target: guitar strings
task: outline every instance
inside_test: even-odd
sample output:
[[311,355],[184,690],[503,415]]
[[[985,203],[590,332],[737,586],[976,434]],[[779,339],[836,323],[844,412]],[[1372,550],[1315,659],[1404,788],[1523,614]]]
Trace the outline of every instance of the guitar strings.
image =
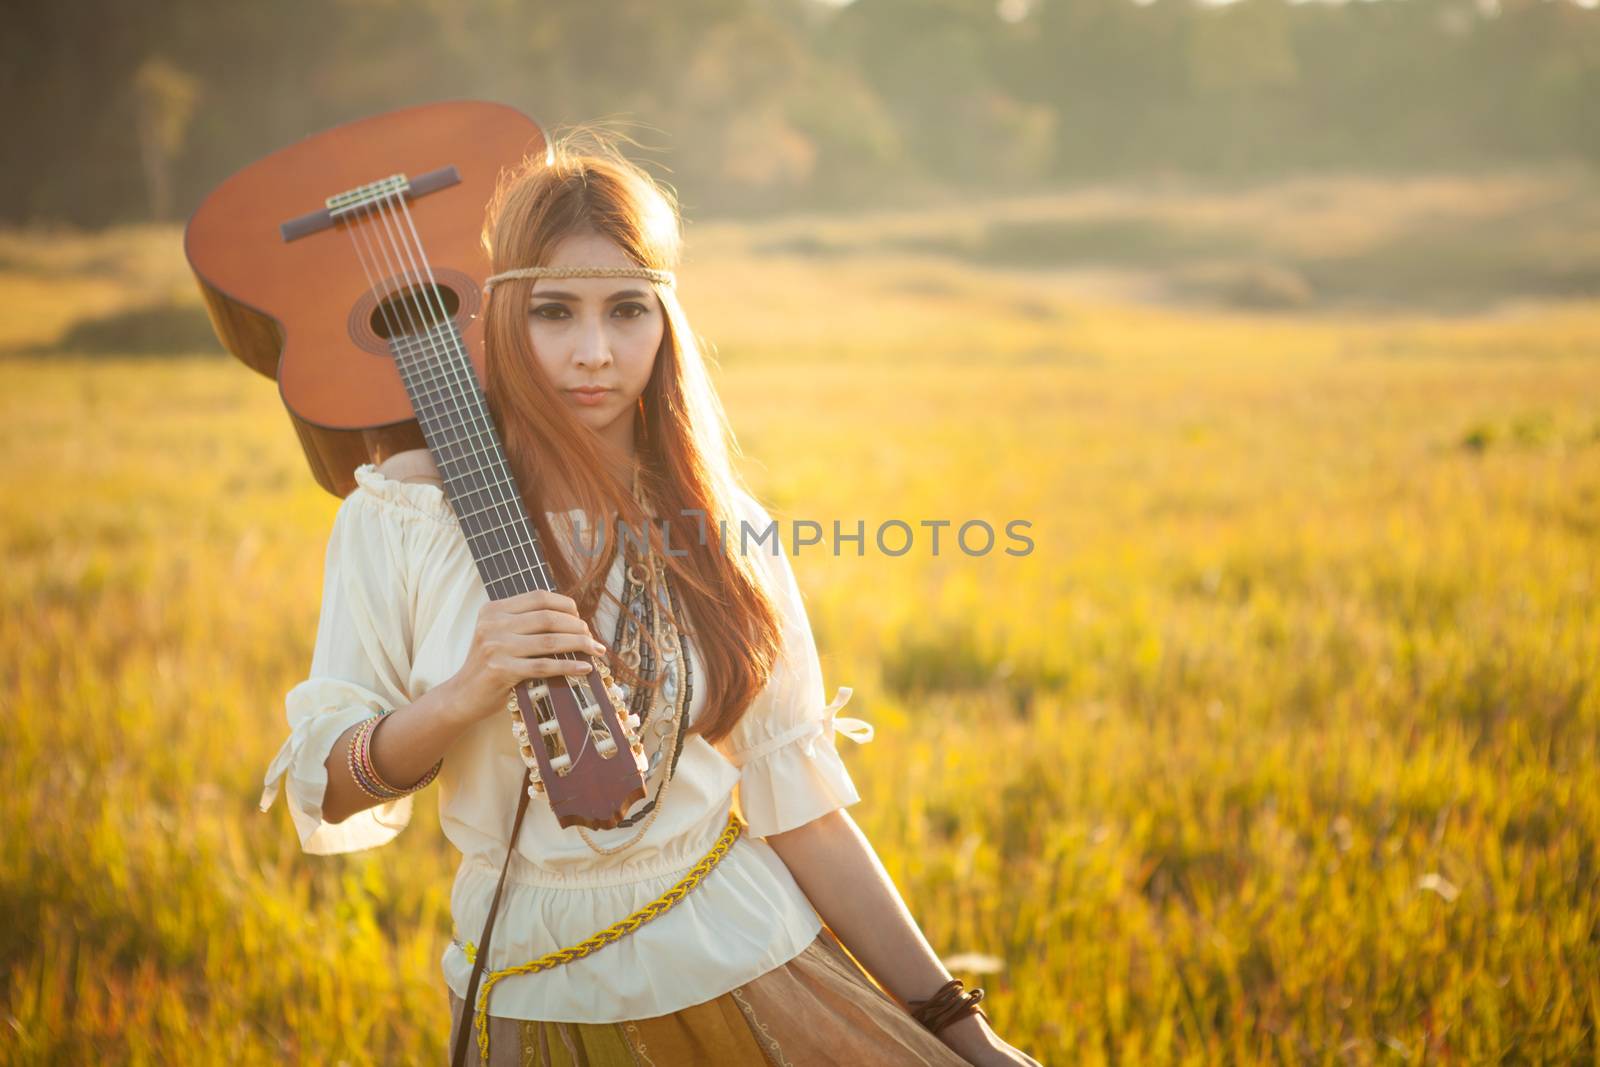
[[[417,231],[402,190],[378,199],[379,212],[391,241],[403,250],[409,263],[407,274],[408,281],[414,280],[411,294],[421,291],[433,305],[432,310],[440,327],[429,340],[430,351],[443,357],[453,354],[461,359],[461,364],[452,364],[448,358],[442,358],[448,381],[466,391],[476,391],[478,383],[468,370],[467,354],[457,341],[455,332],[448,328],[451,322],[424,246]],[[576,679],[562,676],[559,680],[568,686],[581,709],[594,701],[587,679]],[[588,750],[592,740],[592,733],[585,723],[582,746],[570,756],[570,767],[575,768]],[[523,569],[537,577],[542,588],[551,588],[541,560],[535,568],[524,564]],[[391,230],[390,224],[396,217],[395,202],[404,213],[412,241],[408,239],[396,220]],[[553,654],[549,657],[576,662],[580,657],[566,652]],[[522,558],[525,549],[517,544],[514,552]],[[427,283],[421,284],[421,274],[426,271]],[[445,342],[453,353],[439,346]]]
[[[398,302],[405,310],[412,337],[421,343],[418,350],[435,357],[432,369],[437,375],[429,382],[470,390],[472,383],[464,378],[448,357],[452,354],[442,346],[438,330],[426,326],[428,315],[418,303],[418,294],[425,294],[432,304],[438,327],[448,323],[450,318],[435,285],[424,284],[421,271],[398,224],[393,222],[391,209],[386,208],[391,196],[385,195],[374,200],[377,221],[373,228],[393,277],[401,278],[405,283]],[[472,413],[457,403],[459,392],[446,389],[440,398],[441,408],[457,416],[459,422],[470,429],[474,438],[481,438],[484,430]],[[515,563],[524,572],[537,573],[539,569],[521,545],[509,545]],[[378,223],[383,227],[381,236],[376,233]],[[422,258],[426,260],[425,250],[421,250]]]
[[[370,220],[370,211],[359,209],[343,219],[343,228],[346,232],[391,338],[403,335],[387,293],[382,293],[373,275],[379,253],[374,249],[361,220]],[[410,294],[403,292],[400,304],[414,337],[422,334],[412,313]],[[395,277],[394,265],[385,249],[383,258],[389,269],[389,280]],[[367,262],[370,255],[372,266]],[[408,284],[412,278],[406,277]],[[439,354],[435,347],[434,354]],[[572,762],[576,765],[576,757]]]
[[[457,388],[457,392],[446,391],[448,406],[462,424],[472,423],[472,437],[481,437],[483,433],[475,416],[456,402],[463,392],[472,390],[475,381],[464,376],[461,368],[451,362],[452,349],[464,359],[466,354],[456,346],[452,333],[447,328],[450,321],[418,234],[415,255],[405,233],[394,220],[391,197],[387,195],[376,199],[376,211],[389,247],[383,250],[387,262],[390,247],[394,252],[391,270],[397,261],[400,269],[393,271],[408,283],[400,301],[409,311],[415,306],[417,320],[426,323],[429,315],[416,303],[420,292],[433,305],[430,310],[435,317],[433,326],[413,326],[413,334],[435,360],[434,370],[441,375],[437,381]],[[543,578],[541,562],[536,568],[521,544],[512,544],[513,557],[522,571]],[[571,756],[570,765],[575,767],[587,748],[589,731],[585,728],[585,745]],[[423,269],[418,264],[418,254],[427,266],[428,283],[423,283]],[[569,679],[563,678],[576,698],[579,689]],[[561,652],[550,657],[571,660],[576,657]],[[403,192],[393,195],[404,204]]]
[[[443,306],[442,297],[429,259],[420,238],[403,192],[397,192],[394,197],[404,215],[408,229],[429,280],[426,290],[436,303],[440,321],[448,324],[451,319]],[[589,679],[561,677],[561,681],[576,695],[581,694],[580,704],[585,707],[595,702]],[[571,757],[571,765],[574,769],[594,742],[593,734],[585,722],[582,746]],[[462,361],[461,369],[470,372],[470,363],[464,348],[457,348]],[[545,565],[541,560],[537,573],[546,589],[552,589],[544,572]],[[555,653],[552,658],[580,661],[582,657],[571,653]],[[454,347],[458,344],[453,329],[444,332]],[[463,383],[470,387],[476,384],[475,375],[470,382]],[[402,244],[406,243],[402,232]],[[530,531],[530,537],[537,536]]]
[[[465,359],[465,354],[448,329],[439,329],[450,322],[436,279],[402,191],[375,198],[376,215],[384,230],[375,250],[368,241],[368,251],[376,263],[380,249],[391,279],[399,277],[407,283],[399,301],[413,336],[420,340],[429,354],[440,357],[435,368],[443,373],[439,381],[471,390],[474,382],[462,376],[462,369],[448,360],[451,351]],[[521,546],[511,546],[524,572],[543,578],[544,563],[532,567]],[[431,303],[436,325],[433,331],[418,324],[428,319],[417,300],[419,292]],[[572,757],[570,765],[575,767],[591,746],[592,734],[586,727],[582,746]],[[410,241],[396,219],[392,204],[398,201],[415,244]],[[592,696],[585,684],[580,691],[571,678],[561,678],[575,694],[581,691],[586,706]],[[379,302],[391,334],[399,334],[383,300]],[[451,410],[465,421],[466,411],[451,403]],[[577,658],[569,653],[553,653],[552,658],[572,660]],[[363,257],[363,268],[372,286],[372,277]],[[359,212],[368,220],[373,213],[371,208]],[[366,240],[366,226],[356,228]],[[421,281],[425,270],[428,282]],[[482,429],[475,429],[475,435],[481,435]]]
[[[396,257],[408,262],[405,275],[412,288],[408,295],[413,299],[419,291],[431,303],[438,327],[424,338],[429,352],[437,357],[443,376],[440,380],[466,393],[479,393],[475,376],[470,375],[466,352],[458,344],[454,332],[448,328],[451,318],[444,304],[426,252],[413,223],[407,222],[415,243],[409,242],[395,217],[393,203],[397,201],[410,217],[403,192],[379,198],[378,209],[391,243],[397,247]],[[530,558],[522,545],[513,544],[514,558],[522,571],[535,576],[541,586],[549,589],[544,563]],[[481,420],[458,407],[452,406],[455,412],[471,425],[476,443],[491,443],[490,427],[480,425]],[[452,363],[451,355],[459,356],[463,364]],[[569,654],[561,654],[559,658],[573,659]],[[425,269],[428,282],[421,281]]]
[[[352,215],[346,215],[341,221],[341,227],[346,233],[350,240],[368,283],[369,289],[377,300],[379,296],[379,286],[368,263],[356,234],[357,224]],[[390,317],[389,309],[383,299],[378,299],[378,308],[391,334],[398,333],[398,326]]]
[[[387,196],[377,199],[377,214],[387,236],[387,242],[380,240],[376,249],[364,225],[347,223],[346,228],[369,285],[376,297],[378,289],[373,274],[380,252],[391,278],[401,277],[407,282],[407,291],[402,291],[399,303],[413,335],[422,341],[429,353],[438,356],[450,354],[439,344],[441,338],[429,335],[417,320],[426,318],[417,301],[417,292],[426,293],[441,324],[449,322],[448,312],[443,304],[432,269],[402,194],[396,196],[406,216],[407,225],[417,242],[415,248],[422,261],[420,267],[404,232],[393,219],[392,209],[386,209]],[[461,377],[459,371],[446,360],[439,367],[445,374],[441,381],[471,388],[471,382]],[[392,336],[401,332],[387,300],[379,300],[379,309]],[[589,731],[585,730],[585,743],[571,762],[575,765],[589,747]],[[371,225],[372,211],[370,207],[355,213]],[[527,559],[521,559],[527,573],[537,573],[543,568],[526,567]],[[422,284],[421,274],[425,269],[431,284]],[[559,658],[572,659],[572,654],[558,653]],[[365,242],[367,255],[363,255],[360,242]],[[465,415],[457,406],[454,411],[459,415]],[[367,263],[369,254],[373,265]],[[519,557],[522,550],[515,548]]]

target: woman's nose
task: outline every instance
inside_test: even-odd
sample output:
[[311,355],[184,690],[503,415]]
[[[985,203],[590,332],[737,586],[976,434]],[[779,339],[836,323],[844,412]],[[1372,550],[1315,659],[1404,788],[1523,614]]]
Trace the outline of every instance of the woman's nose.
[[578,365],[586,367],[603,367],[612,361],[607,340],[603,328],[595,325],[584,328],[578,340],[575,361]]

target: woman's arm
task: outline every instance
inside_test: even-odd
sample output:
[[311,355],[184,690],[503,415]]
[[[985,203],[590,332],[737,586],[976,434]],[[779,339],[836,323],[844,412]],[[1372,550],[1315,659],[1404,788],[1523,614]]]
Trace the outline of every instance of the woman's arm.
[[[765,838],[785,863],[821,917],[865,968],[901,1003],[928,998],[952,977],[926,940],[871,845],[852,818],[842,807],[797,828]],[[970,1015],[945,1027],[937,1036],[967,1060],[977,1064],[1038,1064],[1000,1040],[980,1016]]]
[[[605,646],[593,637],[571,597],[538,589],[486,603],[481,606],[465,662],[459,671],[412,703],[392,711],[370,740],[369,757],[381,780],[398,785],[418,782],[470,725],[501,712],[512,689],[526,680],[580,676],[595,668],[591,657],[605,654]],[[346,730],[333,746],[324,765],[329,776],[323,799],[324,819],[336,823],[378,803],[357,786],[349,771],[348,752],[359,724]]]
[[[476,718],[466,712],[466,702],[459,699],[454,678],[427,691],[415,702],[390,712],[381,728],[372,736],[369,754],[377,774],[386,782],[407,785],[420,780]],[[359,724],[346,730],[334,744],[325,762],[328,778],[322,804],[324,820],[336,824],[361,811],[381,803],[358,787],[351,776],[348,763],[350,747]]]

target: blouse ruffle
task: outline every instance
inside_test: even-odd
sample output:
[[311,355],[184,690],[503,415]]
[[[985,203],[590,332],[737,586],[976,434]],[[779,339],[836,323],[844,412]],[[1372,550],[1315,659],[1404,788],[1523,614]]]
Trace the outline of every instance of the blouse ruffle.
[[[336,512],[325,555],[323,597],[309,676],[291,689],[284,699],[290,732],[267,770],[259,805],[262,812],[271,808],[282,784],[304,852],[321,855],[356,851],[385,844],[410,822],[413,797],[407,796],[361,811],[334,825],[322,819],[322,802],[327,783],[326,759],[343,731],[373,714],[411,702],[406,683],[410,661],[410,617],[405,562],[423,531],[409,519],[423,514],[414,504],[409,511],[396,510],[391,493],[356,490],[346,497]],[[403,484],[382,479],[388,487]]]
[[783,621],[783,650],[770,681],[719,748],[740,771],[740,801],[752,833],[765,837],[795,828],[833,810],[856,803],[860,797],[833,743],[837,732],[861,744],[872,740],[873,728],[863,720],[837,715],[854,691],[848,687],[838,687],[832,702],[825,702],[821,666],[813,632],[794,571],[777,538],[771,538],[769,550],[759,536],[773,520],[753,497],[740,493],[741,517],[755,534],[750,540],[740,536],[736,543],[748,543],[762,565]]
[[[761,838],[795,828],[860,799],[833,739],[871,740],[872,726],[838,714],[853,692],[844,686],[825,702],[820,663],[803,602],[787,556],[762,551],[762,563],[783,622],[784,650],[772,678],[730,734],[715,746],[690,734],[659,816],[636,844],[612,856],[595,854],[574,831],[560,828],[547,804],[532,804],[511,864],[488,966],[498,970],[576,943],[653,900],[699,860],[722,831],[736,788],[748,831],[700,886],[667,912],[590,957],[536,974],[511,976],[496,984],[489,1011],[496,1016],[594,1022],[659,1015],[708,1000],[796,956],[820,930],[820,920],[777,853]],[[267,811],[282,784],[305,852],[325,855],[375,847],[391,841],[410,820],[412,796],[364,810],[335,825],[321,818],[327,755],[346,728],[377,711],[411,702],[459,670],[486,592],[443,490],[430,483],[393,481],[368,464],[356,469],[357,488],[340,506],[329,538],[321,615],[310,675],[285,697],[290,733],[268,770],[260,807]],[[447,753],[438,779],[441,826],[463,856],[451,894],[455,934],[441,962],[450,987],[463,994],[471,966],[462,947],[479,936],[504,858],[523,766],[504,717],[492,716],[465,729]],[[740,493],[737,509],[758,530],[772,521],[753,497]],[[617,608],[607,597],[596,614],[595,630],[609,642]],[[635,828],[592,832],[601,847],[630,839]],[[703,709],[704,687],[697,684],[688,714],[692,723]],[[620,594],[623,574],[618,564],[607,584]],[[698,652],[689,640],[685,652],[701,678]]]

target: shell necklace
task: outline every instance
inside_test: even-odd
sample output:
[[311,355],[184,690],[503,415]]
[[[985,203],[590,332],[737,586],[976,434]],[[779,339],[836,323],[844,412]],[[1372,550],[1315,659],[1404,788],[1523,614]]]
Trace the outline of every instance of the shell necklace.
[[[653,734],[660,740],[646,773],[661,773],[653,798],[637,812],[621,821],[614,830],[639,824],[639,830],[626,841],[612,846],[599,846],[585,827],[576,827],[588,848],[600,855],[615,855],[639,841],[659,814],[684,744],[684,723],[692,696],[692,671],[677,622],[682,612],[675,592],[668,583],[663,561],[650,545],[646,561],[629,563],[626,573],[628,587],[619,612],[614,645],[622,662],[644,675],[644,683],[626,691],[631,711],[640,716],[640,737]],[[652,683],[657,676],[651,648],[640,639],[647,628],[663,659],[659,706]],[[670,746],[671,759],[663,758]]]
[[[637,812],[621,820],[613,830],[643,824],[627,841],[611,846],[599,846],[585,827],[576,827],[588,848],[600,855],[617,854],[640,840],[658,815],[682,751],[685,735],[683,727],[692,698],[692,669],[681,638],[682,607],[667,577],[664,561],[646,537],[645,558],[638,559],[639,547],[632,538],[624,539],[625,585],[619,608],[612,649],[640,680],[635,686],[615,684],[605,657],[596,660],[603,684],[618,707],[619,716],[638,715],[638,738],[653,734],[658,740],[656,751],[650,759],[646,775],[661,771],[654,797]],[[542,787],[536,778],[537,763],[522,724],[515,700],[507,703],[523,760],[528,765],[533,789]],[[660,672],[654,662],[654,650],[659,650],[664,663]],[[633,495],[643,504],[636,475]],[[649,631],[652,644],[642,641],[643,632]],[[654,684],[659,673],[665,673],[658,687]],[[663,758],[670,747],[670,759]]]

